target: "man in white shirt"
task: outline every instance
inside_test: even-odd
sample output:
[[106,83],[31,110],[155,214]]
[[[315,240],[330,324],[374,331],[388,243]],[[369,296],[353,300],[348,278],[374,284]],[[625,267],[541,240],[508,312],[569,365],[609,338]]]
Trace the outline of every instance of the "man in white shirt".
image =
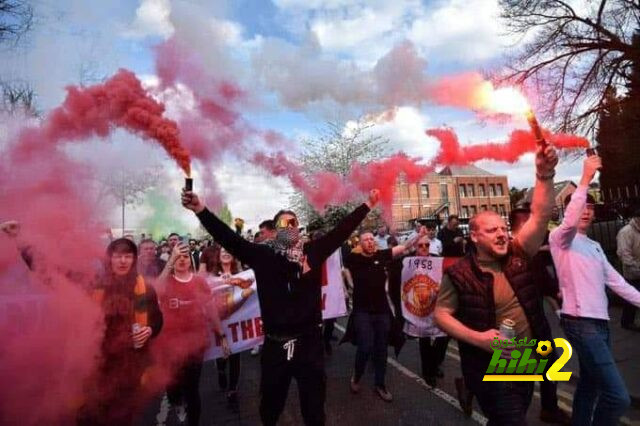
[[601,164],[600,158],[594,155],[585,159],[581,181],[576,190],[570,197],[562,223],[550,233],[550,248],[557,271],[563,302],[561,317],[561,324],[568,339],[579,358],[580,366],[579,380],[574,397],[573,408],[573,425],[615,425],[630,404],[630,398],[613,358],[608,323],[608,302],[605,290],[606,286],[623,298],[636,306],[640,306],[640,292],[630,285],[625,280],[609,263],[599,243],[587,237],[587,231],[594,218],[595,201],[587,192],[588,186]]
[[426,226],[428,236],[430,241],[429,248],[429,255],[434,256],[442,256],[443,247],[442,243],[436,236],[436,229],[435,224],[429,222]]
[[[640,288],[640,208],[633,212],[630,222],[621,229],[617,235],[617,254],[622,263],[623,269],[623,275],[626,280],[636,288]],[[626,329],[638,331],[640,329],[634,325],[636,313],[636,308],[631,304],[625,302],[621,319],[621,326]]]
[[388,242],[389,234],[387,234],[387,230],[386,226],[382,225],[378,229],[377,235],[375,237],[375,241],[378,248],[378,249],[383,250],[389,248],[388,246]]

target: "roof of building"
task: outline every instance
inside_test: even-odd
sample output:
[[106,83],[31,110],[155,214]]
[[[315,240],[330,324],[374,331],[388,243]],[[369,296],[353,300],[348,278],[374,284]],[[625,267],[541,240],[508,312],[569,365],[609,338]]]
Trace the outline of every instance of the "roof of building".
[[442,175],[455,176],[495,176],[495,174],[489,172],[474,165],[470,165],[462,166],[450,165],[452,166],[445,166],[438,174]]
[[[566,187],[570,185],[576,187],[578,186],[571,180],[565,180],[554,183],[554,198],[556,198]],[[533,188],[528,188],[526,193],[520,203],[525,202],[531,202],[533,193]]]

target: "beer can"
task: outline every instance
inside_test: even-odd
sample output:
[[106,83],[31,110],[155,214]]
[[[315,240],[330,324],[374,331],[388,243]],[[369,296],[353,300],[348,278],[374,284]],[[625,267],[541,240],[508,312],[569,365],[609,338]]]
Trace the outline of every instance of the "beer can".
[[503,336],[505,336],[507,339],[511,339],[516,337],[515,326],[515,321],[507,318],[502,321],[500,325],[499,330]]
[[[132,334],[137,334],[141,329],[141,325],[138,323],[133,323],[132,326]],[[136,349],[140,348],[134,343],[133,346]]]

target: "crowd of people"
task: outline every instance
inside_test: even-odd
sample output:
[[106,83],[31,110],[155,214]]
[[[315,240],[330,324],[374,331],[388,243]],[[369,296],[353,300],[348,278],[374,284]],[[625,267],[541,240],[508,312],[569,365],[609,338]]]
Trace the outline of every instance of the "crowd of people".
[[[323,321],[321,307],[322,266],[329,256],[340,249],[350,316],[343,341],[356,345],[349,387],[353,395],[361,392],[369,359],[374,365],[373,391],[386,403],[395,399],[385,381],[388,345],[399,351],[406,339],[417,339],[422,376],[429,387],[436,387],[444,375],[442,365],[451,339],[459,345],[461,374],[455,381],[461,408],[470,416],[474,397],[491,425],[523,425],[532,399],[533,381],[482,381],[497,339],[507,339],[499,325],[511,321],[516,339],[554,340],[542,303],[546,300],[561,318],[561,326],[579,359],[580,371],[571,416],[559,408],[556,382],[542,381],[540,418],[549,424],[615,425],[631,402],[612,354],[606,286],[626,301],[621,326],[634,330],[635,309],[640,303],[640,209],[618,235],[618,253],[623,266],[623,276],[612,267],[598,243],[586,235],[593,219],[595,201],[586,191],[601,164],[597,155],[585,159],[581,181],[567,201],[563,220],[548,228],[554,209],[553,180],[558,159],[552,146],[537,151],[534,194],[530,208],[513,209],[508,223],[494,211],[481,212],[470,219],[468,237],[463,236],[457,216],[451,215],[438,231],[434,223],[417,223],[414,231],[403,239],[383,226],[371,231],[360,224],[379,201],[379,190],[372,190],[366,200],[332,229],[303,236],[297,214],[285,209],[260,224],[258,233],[248,236],[237,221],[233,230],[208,209],[194,192],[182,190],[181,204],[194,213],[211,237],[200,240],[172,233],[157,242],[143,234],[136,245],[132,236],[113,240],[107,247],[105,269],[91,295],[104,310],[106,329],[102,346],[102,362],[89,383],[87,401],[78,412],[78,424],[130,424],[145,401],[137,398],[146,374],[153,365],[171,366],[166,394],[179,419],[197,426],[201,410],[199,384],[205,350],[211,345],[211,333],[222,344],[223,356],[216,360],[218,385],[225,393],[231,409],[239,410],[240,354],[231,354],[222,321],[242,306],[255,289],[237,275],[244,270],[254,271],[265,341],[251,353],[261,353],[260,416],[264,425],[276,425],[283,410],[292,378],[298,382],[301,415],[307,425],[324,425],[326,388],[325,355],[331,355],[334,319]],[[401,294],[403,260],[411,258],[451,258],[436,289],[427,327],[402,317]],[[218,300],[213,289],[226,284],[242,288],[236,299]],[[4,223],[1,230],[16,234],[16,222]],[[149,350],[152,339],[157,350]]]

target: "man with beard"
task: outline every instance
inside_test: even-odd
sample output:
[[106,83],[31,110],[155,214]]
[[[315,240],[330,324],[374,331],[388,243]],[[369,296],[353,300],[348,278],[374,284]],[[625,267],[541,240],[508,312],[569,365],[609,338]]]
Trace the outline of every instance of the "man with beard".
[[477,398],[482,410],[489,420],[489,425],[521,425],[526,423],[526,415],[533,393],[533,382],[486,382],[482,380],[490,362],[493,351],[491,345],[495,338],[506,339],[498,329],[501,323],[508,318],[515,323],[516,337],[541,340],[551,340],[551,331],[544,314],[541,292],[532,273],[530,260],[537,252],[544,239],[554,200],[553,179],[558,158],[553,147],[539,148],[536,155],[536,180],[530,217],[515,238],[510,243],[505,221],[496,212],[486,211],[475,215],[470,222],[470,235],[476,248],[446,270],[442,280],[435,313],[436,322],[447,334],[458,340],[461,358],[461,365],[465,384]]
[[262,368],[260,414],[264,425],[275,425],[284,407],[291,379],[296,378],[299,391],[301,412],[306,425],[323,425],[325,421],[324,406],[326,387],[324,364],[322,332],[321,291],[322,266],[325,261],[350,235],[379,200],[379,190],[375,189],[370,192],[368,201],[357,208],[326,235],[303,245],[300,236],[298,219],[294,212],[285,210],[278,212],[274,218],[277,233],[275,239],[258,245],[247,241],[232,231],[229,227],[206,208],[195,193],[183,190],[182,203],[184,207],[193,211],[207,231],[228,251],[242,262],[250,266],[255,272],[265,337],[261,361]]

